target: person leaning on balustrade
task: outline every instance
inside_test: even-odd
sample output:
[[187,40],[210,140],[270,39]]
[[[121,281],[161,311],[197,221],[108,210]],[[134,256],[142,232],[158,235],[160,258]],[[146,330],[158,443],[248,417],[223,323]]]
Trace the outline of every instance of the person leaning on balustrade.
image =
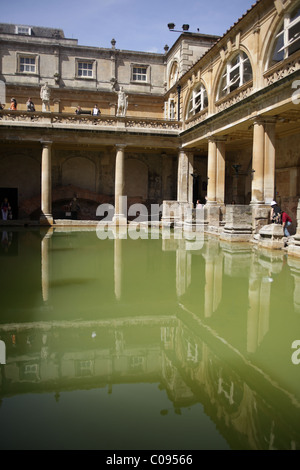
[[27,109],[27,111],[31,112],[35,112],[35,106],[31,98],[32,97],[29,97],[26,103]]

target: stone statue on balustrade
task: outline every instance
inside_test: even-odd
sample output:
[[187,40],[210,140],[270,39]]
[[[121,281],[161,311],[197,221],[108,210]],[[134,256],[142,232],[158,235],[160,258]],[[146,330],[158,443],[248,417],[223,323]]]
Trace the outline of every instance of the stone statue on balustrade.
[[51,91],[49,87],[47,81],[41,88],[40,92],[40,96],[42,100],[42,112],[50,112],[50,99]]
[[118,93],[118,99],[117,116],[126,116],[126,113],[128,105],[128,97],[125,93],[123,89],[123,87],[121,87]]

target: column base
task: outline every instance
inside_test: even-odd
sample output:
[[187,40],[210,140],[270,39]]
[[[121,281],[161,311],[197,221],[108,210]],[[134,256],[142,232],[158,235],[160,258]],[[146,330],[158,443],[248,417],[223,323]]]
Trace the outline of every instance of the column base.
[[39,221],[40,225],[46,226],[53,225],[53,216],[50,214],[42,214]]
[[113,224],[118,225],[128,225],[127,218],[122,214],[115,214],[113,218]]

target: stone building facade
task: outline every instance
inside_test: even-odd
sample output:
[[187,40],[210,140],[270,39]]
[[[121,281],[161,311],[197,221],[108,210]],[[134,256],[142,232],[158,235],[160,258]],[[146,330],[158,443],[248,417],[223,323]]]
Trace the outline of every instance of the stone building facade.
[[[0,113],[1,139],[0,154],[0,197],[7,195],[11,200],[15,217],[39,219],[48,224],[63,216],[66,204],[76,194],[81,206],[81,219],[96,219],[96,208],[101,202],[114,203],[117,215],[123,222],[127,217],[126,210],[118,207],[118,196],[127,196],[127,205],[139,202],[147,206],[172,201],[192,207],[198,199],[206,201],[208,226],[214,226],[217,232],[223,228],[227,204],[247,205],[251,208],[253,232],[268,222],[270,203],[274,199],[291,215],[296,229],[296,213],[299,196],[300,42],[300,0],[259,0],[250,9],[221,37],[183,32],[170,49],[166,47],[163,54],[120,50],[112,39],[110,49],[79,46],[77,40],[65,38],[62,30],[38,27],[0,24],[0,101],[6,105]],[[40,89],[46,82],[50,90],[50,111],[43,112]],[[118,94],[122,90],[128,99],[125,115],[118,115]],[[34,101],[36,111],[30,113],[25,109],[28,96]],[[17,98],[17,110],[9,110],[11,97]],[[95,104],[101,109],[101,116],[90,115]],[[83,111],[82,115],[74,113],[78,105]]]

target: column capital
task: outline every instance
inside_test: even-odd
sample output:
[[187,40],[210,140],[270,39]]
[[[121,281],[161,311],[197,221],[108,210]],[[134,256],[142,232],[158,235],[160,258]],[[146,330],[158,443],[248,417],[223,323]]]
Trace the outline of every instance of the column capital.
[[194,153],[192,149],[186,148],[181,146],[179,147],[178,148],[178,153],[183,153],[187,155],[192,154]]
[[251,117],[250,120],[252,123],[252,125],[258,124],[262,125],[267,124],[274,124],[278,121],[278,117],[268,116],[254,116],[256,117]]
[[43,147],[48,147],[52,145],[53,143],[53,141],[40,140],[40,144],[41,143]]
[[121,150],[126,148],[127,146],[127,144],[115,144],[115,148],[118,150]]

